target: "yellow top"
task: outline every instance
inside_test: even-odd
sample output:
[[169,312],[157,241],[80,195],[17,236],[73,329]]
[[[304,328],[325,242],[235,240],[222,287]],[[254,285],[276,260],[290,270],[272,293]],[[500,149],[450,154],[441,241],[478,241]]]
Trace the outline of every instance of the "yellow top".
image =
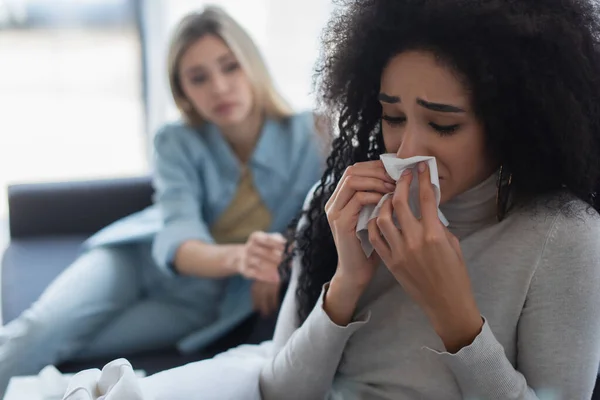
[[271,225],[272,216],[254,186],[252,176],[248,167],[244,167],[242,173],[235,196],[227,208],[223,213],[211,227],[211,233],[214,239],[217,244],[245,243],[250,234],[255,231],[267,231]]

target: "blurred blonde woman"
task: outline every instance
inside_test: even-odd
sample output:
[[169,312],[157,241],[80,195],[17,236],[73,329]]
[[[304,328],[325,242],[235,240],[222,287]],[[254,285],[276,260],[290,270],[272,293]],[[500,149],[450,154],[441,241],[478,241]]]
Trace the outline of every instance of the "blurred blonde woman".
[[182,121],[166,124],[154,136],[154,164],[155,204],[148,209],[110,225],[89,239],[84,253],[56,279],[33,306],[0,330],[0,394],[4,391],[11,376],[34,374],[46,365],[60,363],[70,359],[123,356],[139,352],[175,346],[182,352],[198,350],[223,335],[256,311],[268,316],[277,309],[280,289],[278,267],[282,259],[285,242],[281,234],[300,209],[306,194],[322,173],[324,153],[315,133],[313,116],[309,113],[295,114],[275,88],[258,49],[246,32],[220,8],[210,7],[201,12],[188,15],[180,22],[173,35],[168,58],[169,79],[173,98],[182,115]]

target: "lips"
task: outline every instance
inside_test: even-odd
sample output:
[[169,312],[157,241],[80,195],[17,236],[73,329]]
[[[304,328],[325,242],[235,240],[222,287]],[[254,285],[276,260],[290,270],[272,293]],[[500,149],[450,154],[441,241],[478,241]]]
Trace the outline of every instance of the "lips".
[[218,104],[214,109],[216,113],[221,114],[226,114],[230,112],[236,105],[235,103],[220,103],[222,104]]

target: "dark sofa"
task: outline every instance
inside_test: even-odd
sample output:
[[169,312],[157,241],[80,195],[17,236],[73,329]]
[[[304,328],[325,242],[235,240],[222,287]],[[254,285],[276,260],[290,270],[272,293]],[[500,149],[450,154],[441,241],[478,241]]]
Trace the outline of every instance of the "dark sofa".
[[[50,282],[55,277],[76,258],[80,251],[82,242],[93,233],[115,220],[140,210],[151,204],[152,190],[149,177],[75,182],[13,185],[8,188],[10,242],[2,258],[2,315],[4,325],[15,318],[35,301]],[[128,357],[135,368],[140,368],[152,373],[208,357],[241,343],[258,343],[271,337],[273,332],[274,318],[263,320],[253,316],[243,323],[232,333],[202,352],[185,356],[178,354],[174,348]],[[93,367],[102,367],[108,360],[103,359],[82,363],[67,363],[58,367],[65,373]]]

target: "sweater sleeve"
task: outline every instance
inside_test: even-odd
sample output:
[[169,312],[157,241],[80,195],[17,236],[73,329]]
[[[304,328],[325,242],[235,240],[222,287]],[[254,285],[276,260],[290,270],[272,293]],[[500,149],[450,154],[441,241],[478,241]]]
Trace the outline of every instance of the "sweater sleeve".
[[274,339],[275,357],[263,367],[260,377],[260,387],[263,400],[280,399],[292,400],[319,399],[324,399],[331,388],[333,380],[345,347],[352,334],[369,321],[369,315],[360,316],[344,328],[333,323],[323,309],[323,299],[327,291],[328,284],[326,284],[315,307],[306,320],[299,328],[297,323],[295,294],[297,285],[299,264],[297,260],[293,268],[293,277],[285,297],[276,328]]
[[594,387],[600,359],[600,224],[599,217],[588,215],[580,219],[559,215],[549,233],[530,285],[518,325],[517,338],[518,353],[516,369],[508,360],[502,347],[485,321],[481,332],[471,345],[464,348],[455,354],[437,353],[444,363],[453,371],[465,398],[504,399],[590,399]]
[[[332,322],[323,309],[323,300],[328,288],[328,284],[324,285],[322,292],[314,308],[305,321],[301,325],[298,317],[296,295],[301,267],[301,257],[297,254],[292,263],[292,276],[278,318],[274,335],[273,358],[261,369],[260,380],[260,392],[263,400],[280,399],[293,400],[324,399],[332,386],[334,376],[340,362],[345,346],[352,334],[368,321],[369,317],[359,318],[345,327],[339,326]],[[307,210],[317,184],[310,191],[304,203],[303,210]],[[298,224],[298,231],[306,221],[303,217]]]

